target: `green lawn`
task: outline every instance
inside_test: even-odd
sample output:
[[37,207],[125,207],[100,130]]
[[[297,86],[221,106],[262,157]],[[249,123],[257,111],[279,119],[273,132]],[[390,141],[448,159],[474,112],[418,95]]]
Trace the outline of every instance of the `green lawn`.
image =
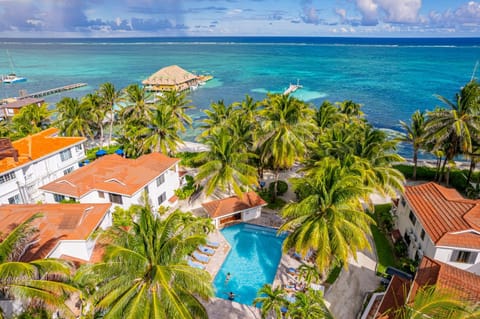
[[[393,248],[385,234],[381,231],[379,227],[372,225],[371,229],[375,245],[378,258],[378,264],[377,271],[380,273],[384,273],[387,266],[391,266],[396,267],[397,263],[394,253]],[[379,216],[389,211],[392,205],[388,204],[386,205],[377,205],[375,208],[375,214],[374,218],[377,222],[378,225],[380,220]]]

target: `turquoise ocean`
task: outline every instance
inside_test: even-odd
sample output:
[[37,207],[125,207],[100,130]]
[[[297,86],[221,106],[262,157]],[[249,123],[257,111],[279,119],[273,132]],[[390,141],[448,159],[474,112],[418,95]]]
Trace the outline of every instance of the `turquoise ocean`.
[[[335,101],[351,100],[361,103],[368,119],[374,126],[390,130],[399,130],[399,120],[407,121],[415,110],[432,110],[442,103],[434,96],[438,94],[451,99],[472,77],[476,61],[480,60],[480,38],[395,39],[379,38],[327,38],[267,37],[219,37],[201,38],[52,39],[0,39],[0,74],[14,72],[29,79],[25,83],[1,84],[1,98],[19,95],[21,89],[30,93],[79,82],[86,82],[89,86],[44,98],[52,106],[64,96],[80,97],[96,89],[104,82],[111,82],[119,89],[133,83],[138,83],[164,66],[176,64],[193,73],[214,75],[214,79],[191,93],[190,98],[196,108],[190,112],[196,124],[202,119],[204,110],[209,108],[211,103],[223,100],[228,103],[242,100],[247,94],[259,100],[264,98],[267,92],[282,92],[292,83],[299,83],[304,87],[293,95],[318,107],[324,100]],[[193,141],[197,132],[192,128],[184,138]],[[475,75],[479,77],[480,67]]]

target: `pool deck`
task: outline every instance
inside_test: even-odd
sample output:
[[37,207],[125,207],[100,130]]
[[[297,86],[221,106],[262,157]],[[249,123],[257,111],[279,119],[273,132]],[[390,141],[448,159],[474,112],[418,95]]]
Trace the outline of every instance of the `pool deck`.
[[[214,297],[208,302],[204,303],[210,319],[261,319],[260,310],[254,307],[223,299]],[[208,235],[208,240],[218,242],[219,246],[216,250],[215,254],[211,257],[209,263],[206,264],[206,269],[212,277],[212,282],[220,269],[231,248],[229,244],[218,229]],[[287,273],[288,267],[298,267],[301,263],[287,254],[282,255],[275,277],[273,285],[275,286],[287,283],[293,279]],[[278,228],[281,223],[280,218],[273,212],[268,210],[262,211],[262,217],[248,222],[259,225]]]

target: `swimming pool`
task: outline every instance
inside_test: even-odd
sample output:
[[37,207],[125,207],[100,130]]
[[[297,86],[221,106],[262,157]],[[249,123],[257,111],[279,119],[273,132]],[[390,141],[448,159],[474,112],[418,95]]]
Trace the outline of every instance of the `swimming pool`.
[[[227,299],[230,291],[235,294],[235,301],[247,305],[252,305],[254,299],[256,298],[258,290],[265,284],[272,284],[282,255],[281,247],[285,236],[277,236],[276,229],[249,224],[243,223],[224,228],[221,232],[231,246],[231,250],[215,278],[214,285],[216,293],[216,297]],[[231,274],[230,279],[226,281],[228,272]]]

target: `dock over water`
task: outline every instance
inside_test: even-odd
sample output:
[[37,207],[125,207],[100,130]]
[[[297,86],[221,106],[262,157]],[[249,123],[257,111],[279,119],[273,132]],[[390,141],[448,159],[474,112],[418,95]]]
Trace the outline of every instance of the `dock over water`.
[[81,87],[87,86],[87,83],[75,83],[73,84],[67,85],[60,87],[55,88],[37,92],[29,94],[23,95],[19,98],[37,98],[62,92],[65,91],[72,90]]

